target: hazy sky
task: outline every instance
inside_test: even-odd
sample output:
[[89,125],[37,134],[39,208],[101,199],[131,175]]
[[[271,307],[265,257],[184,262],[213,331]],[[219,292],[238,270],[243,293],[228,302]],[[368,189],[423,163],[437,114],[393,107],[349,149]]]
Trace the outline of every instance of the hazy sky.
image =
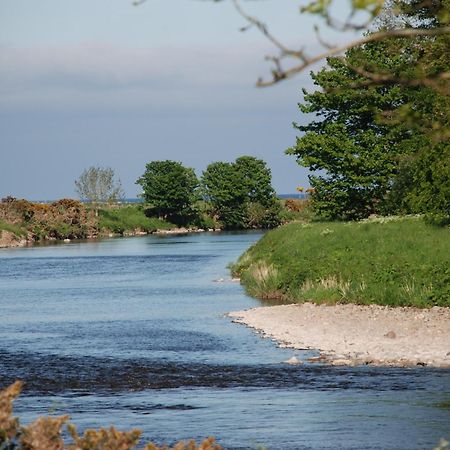
[[[140,191],[134,182],[144,171],[146,162],[159,159],[173,159],[195,168],[198,175],[214,160],[230,161],[243,154],[261,157],[271,166],[275,189],[281,193],[294,192],[297,185],[307,185],[307,171],[297,165],[293,158],[284,155],[284,150],[295,143],[296,133],[292,126],[292,121],[305,122],[297,108],[301,87],[311,87],[308,73],[271,88],[259,89],[254,87],[257,76],[268,74],[268,67],[263,58],[272,48],[254,29],[242,34],[238,29],[245,24],[228,1],[218,3],[190,0],[150,0],[136,8],[130,0],[0,0],[0,197],[10,195],[32,199],[50,199],[75,196],[74,181],[84,169],[92,165],[112,167],[121,179],[127,195],[133,198]],[[300,42],[314,44],[312,21],[297,14],[298,2],[290,0],[266,1],[244,3],[251,12],[260,16],[289,43]]]

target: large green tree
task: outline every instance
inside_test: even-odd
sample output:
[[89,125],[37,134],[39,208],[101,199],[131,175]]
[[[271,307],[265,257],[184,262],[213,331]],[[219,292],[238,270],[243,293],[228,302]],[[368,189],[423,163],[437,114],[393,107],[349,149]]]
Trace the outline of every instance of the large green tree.
[[[446,91],[449,85],[441,81],[428,86],[417,82],[419,70],[426,79],[450,70],[450,39],[448,35],[412,39],[400,38],[371,42],[347,52],[344,58],[332,58],[328,60],[330,67],[312,75],[315,83],[323,90],[310,93],[305,92],[304,101],[300,108],[302,112],[315,114],[315,119],[306,125],[295,125],[302,134],[288,153],[297,157],[299,163],[315,172],[309,179],[315,190],[313,199],[317,212],[324,217],[335,219],[355,219],[382,212],[428,212],[441,209],[448,203],[441,198],[446,194],[430,195],[440,190],[445,177],[441,172],[433,176],[431,167],[448,166],[445,157],[448,142],[449,98]],[[425,8],[405,21],[411,25],[420,24],[428,27],[439,26],[439,18],[434,15],[433,8]],[[426,200],[417,201],[418,185],[430,192]],[[434,163],[424,173],[424,158],[428,160],[432,154]],[[431,208],[431,197],[442,200]],[[372,75],[376,73],[379,79],[375,80]],[[384,80],[383,74],[390,74]]]
[[163,161],[153,161],[147,164],[145,173],[135,182],[143,187],[142,197],[148,204],[153,212],[161,218],[166,218],[175,222],[180,223],[187,221],[192,214],[193,207],[198,197],[198,193],[197,189],[199,184],[198,180],[193,169],[184,167],[180,162],[167,160]]

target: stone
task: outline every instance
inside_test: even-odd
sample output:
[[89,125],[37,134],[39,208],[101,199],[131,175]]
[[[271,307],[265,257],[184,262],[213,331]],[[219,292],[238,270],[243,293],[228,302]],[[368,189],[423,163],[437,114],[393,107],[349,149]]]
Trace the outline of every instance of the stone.
[[331,365],[336,366],[346,366],[353,365],[353,363],[351,360],[347,359],[336,359],[331,361]]
[[292,365],[298,365],[302,364],[302,361],[300,360],[295,356],[292,357],[284,361],[284,363]]

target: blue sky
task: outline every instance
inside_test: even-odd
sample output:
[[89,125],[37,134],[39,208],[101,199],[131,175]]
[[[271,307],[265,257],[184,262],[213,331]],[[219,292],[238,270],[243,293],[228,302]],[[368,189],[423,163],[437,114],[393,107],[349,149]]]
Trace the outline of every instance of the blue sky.
[[[173,159],[195,168],[198,174],[212,161],[230,161],[241,155],[248,154],[263,158],[272,170],[274,186],[279,193],[294,192],[297,185],[307,185],[307,171],[297,165],[293,158],[284,155],[284,150],[296,141],[292,121],[305,122],[297,107],[302,87],[311,87],[308,72],[272,88],[260,89],[254,87],[257,76],[269,74],[263,56],[271,51],[271,46],[254,29],[242,34],[238,29],[245,24],[228,1],[218,3],[194,0],[150,0],[136,8],[130,0],[0,0],[0,196],[12,195],[36,200],[75,196],[74,181],[84,169],[92,165],[112,167],[121,179],[127,195],[133,198],[140,191],[134,182],[145,170],[145,163],[158,159]],[[312,31],[312,19],[298,15],[298,2],[290,0],[244,2],[249,11],[265,20],[288,43],[310,44],[311,51],[318,51]]]

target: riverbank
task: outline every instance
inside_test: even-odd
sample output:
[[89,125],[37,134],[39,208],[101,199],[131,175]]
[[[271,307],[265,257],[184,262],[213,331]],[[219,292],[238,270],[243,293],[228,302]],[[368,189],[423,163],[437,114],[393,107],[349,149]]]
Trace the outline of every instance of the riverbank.
[[[234,322],[243,324],[256,330],[265,337],[275,339],[281,346],[299,350],[312,349],[320,351],[320,356],[307,361],[337,365],[368,365],[401,367],[424,366],[450,368],[450,309],[438,307],[428,309],[408,308],[396,308],[374,305],[367,306],[350,304],[329,306],[305,303],[300,304],[263,307],[229,313]],[[298,363],[294,358],[290,363]]]
[[147,216],[145,209],[142,205],[103,205],[96,208],[71,199],[64,199],[48,204],[31,202],[10,197],[0,201],[0,248],[19,247],[45,241],[69,241],[79,239],[88,239],[119,236],[134,236],[152,234],[182,234],[205,231],[206,230],[199,227],[181,227],[162,219]]
[[450,307],[450,227],[438,227],[427,224],[421,217],[388,217],[359,222],[330,222],[292,223],[266,233],[260,241],[245,252],[231,268],[233,276],[238,277],[248,293],[254,297],[302,303],[309,301],[319,304],[338,304],[349,303],[365,305],[374,304],[396,307],[406,306],[424,308],[436,306]]
[[17,235],[10,231],[4,230],[0,230],[0,249],[3,248],[21,247],[25,246],[30,242],[26,236]]
[[[88,239],[98,239],[108,237],[136,236],[153,235],[163,236],[172,235],[183,235],[192,233],[213,232],[218,232],[222,230],[210,229],[206,230],[204,229],[180,227],[182,228],[159,229],[148,231],[142,231],[141,229],[131,230],[127,230],[122,233],[118,233],[106,232],[92,236],[87,236]],[[11,232],[0,230],[0,249],[5,248],[24,247],[28,245],[32,245],[40,241],[37,241],[31,236],[26,237],[18,236]],[[62,240],[68,243],[79,238],[71,239],[67,238]],[[45,239],[45,241],[56,241],[59,239],[53,238],[49,239]]]

